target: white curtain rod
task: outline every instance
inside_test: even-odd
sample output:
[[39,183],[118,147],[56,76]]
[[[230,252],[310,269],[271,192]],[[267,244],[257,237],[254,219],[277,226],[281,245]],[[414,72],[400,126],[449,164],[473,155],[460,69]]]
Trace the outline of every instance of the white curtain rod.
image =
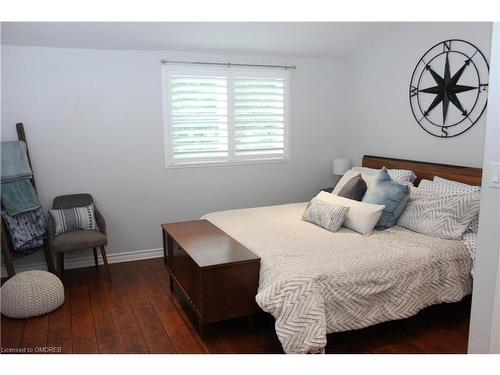
[[292,69],[296,69],[295,65],[291,66],[275,65],[270,65],[248,64],[229,63],[209,62],[202,62],[180,61],[175,61],[171,60],[161,59],[161,64],[175,63],[180,64],[186,64],[205,65],[224,66],[229,67],[233,66],[244,67],[251,67],[274,68],[279,68],[287,70]]

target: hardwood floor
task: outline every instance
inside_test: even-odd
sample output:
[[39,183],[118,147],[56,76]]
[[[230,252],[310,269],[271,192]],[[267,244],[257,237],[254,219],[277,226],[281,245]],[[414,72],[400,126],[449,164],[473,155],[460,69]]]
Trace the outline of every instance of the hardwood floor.
[[[168,279],[162,259],[157,259],[111,264],[112,281],[110,283],[102,266],[98,271],[93,267],[65,271],[64,281],[67,301],[56,311],[38,318],[19,320],[1,317],[1,343],[3,351],[10,348],[30,348],[35,353],[42,347],[51,347],[62,353],[282,353],[281,346],[275,334],[273,318],[266,314],[257,315],[252,323],[249,319],[240,319],[214,324],[209,328],[206,339],[202,341],[197,334],[188,310],[169,290]],[[469,298],[459,303],[433,306],[408,319],[390,322],[359,330],[328,335],[327,353],[466,353],[467,348],[470,302]]]

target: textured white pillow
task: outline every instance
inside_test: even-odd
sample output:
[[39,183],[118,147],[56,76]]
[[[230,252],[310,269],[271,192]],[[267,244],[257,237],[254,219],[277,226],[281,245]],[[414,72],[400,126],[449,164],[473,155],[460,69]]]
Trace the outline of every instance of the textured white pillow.
[[438,176],[434,176],[433,181],[434,182],[447,185],[453,187],[457,190],[457,192],[469,191],[473,190],[474,191],[478,191],[480,190],[480,186],[466,184],[461,182],[446,179]]
[[343,226],[344,226],[364,235],[370,234],[377,223],[385,207],[384,205],[376,205],[357,201],[338,196],[333,194],[322,191],[315,197],[328,203],[349,208],[344,221]]
[[435,183],[432,181],[425,179],[423,179],[419,182],[418,189],[431,190],[435,190]]
[[471,275],[474,276],[475,260],[476,259],[477,247],[478,243],[477,242],[477,238],[478,234],[477,233],[465,232],[462,237],[462,241],[468,250],[470,254],[473,264],[471,272]]
[[456,194],[449,194],[443,195],[438,192],[419,188],[411,188],[410,199],[398,221],[398,225],[416,232],[439,238],[456,240],[460,239],[473,218],[479,212],[479,193],[475,192]]
[[466,247],[469,251],[472,259],[474,261],[476,257],[478,243],[477,240],[478,233],[473,233],[467,232],[463,234],[462,239],[462,240]]
[[[480,193],[480,186],[475,186],[467,184],[449,180],[436,176],[435,175],[434,181],[424,180],[421,181],[418,187],[423,189],[435,191],[441,194],[450,194],[473,193]],[[478,229],[479,214],[473,218],[467,229],[468,232],[477,233]]]
[[[413,183],[415,181],[416,177],[415,173],[411,170],[397,169],[388,169],[389,174],[392,179],[398,182],[409,182]],[[352,169],[356,171],[360,172],[364,175],[374,176],[378,173],[380,169],[377,169],[365,167],[353,167]]]

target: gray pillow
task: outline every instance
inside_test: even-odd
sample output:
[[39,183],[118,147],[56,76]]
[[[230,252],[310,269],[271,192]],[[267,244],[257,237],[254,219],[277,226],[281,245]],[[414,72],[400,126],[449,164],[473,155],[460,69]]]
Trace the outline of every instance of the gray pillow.
[[359,174],[348,181],[337,194],[338,196],[358,201],[361,201],[367,189],[367,185],[360,174]]
[[340,206],[326,202],[316,197],[315,196],[309,203],[304,212],[302,219],[317,225],[332,232],[338,231],[342,225],[349,210],[349,207]]
[[398,225],[422,234],[445,239],[458,240],[460,239],[470,223],[479,212],[480,198],[480,193],[476,192],[468,192],[444,195],[433,191],[416,188],[411,188],[410,199],[398,221]]
[[385,206],[384,210],[375,227],[378,230],[384,230],[395,225],[397,222],[409,198],[410,190],[409,186],[398,183],[392,180],[386,168],[384,166],[378,173],[372,184],[367,190],[362,200],[363,202]]

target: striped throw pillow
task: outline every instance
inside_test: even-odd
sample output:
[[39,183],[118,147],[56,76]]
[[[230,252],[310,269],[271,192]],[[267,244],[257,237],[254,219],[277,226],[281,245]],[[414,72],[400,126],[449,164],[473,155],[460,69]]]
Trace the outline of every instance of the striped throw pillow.
[[50,213],[54,220],[55,224],[56,235],[68,232],[83,230],[98,230],[94,209],[94,205],[92,204],[82,207],[77,207],[68,209],[50,210]]

